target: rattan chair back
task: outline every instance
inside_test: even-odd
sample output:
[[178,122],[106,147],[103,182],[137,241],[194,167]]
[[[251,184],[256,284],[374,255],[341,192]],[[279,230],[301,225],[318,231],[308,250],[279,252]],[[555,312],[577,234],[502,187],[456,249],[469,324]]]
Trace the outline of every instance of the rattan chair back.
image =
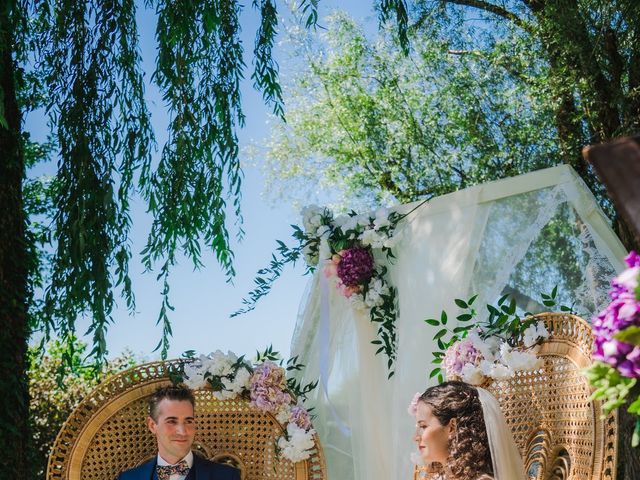
[[[66,421],[58,435],[48,463],[47,480],[114,480],[120,472],[141,464],[156,454],[156,442],[146,425],[148,399],[157,388],[171,383],[169,376],[171,364],[175,367],[180,360],[169,362],[158,362],[141,365],[118,374],[97,388],[79,404]],[[277,455],[275,450],[276,440],[283,434],[283,428],[274,417],[251,406],[248,400],[242,399],[219,401],[207,390],[196,390],[196,409],[197,431],[193,449],[207,459],[234,465],[241,470],[241,480],[325,480],[326,474],[323,453],[318,440],[310,458],[295,464]]]
[[[590,400],[592,391],[586,379],[579,371],[591,365],[591,352],[593,339],[590,326],[582,319],[573,315],[553,313],[546,313],[535,316],[544,322],[550,334],[550,338],[541,344],[538,354],[545,364],[539,370],[517,373],[515,377],[505,380],[492,382],[485,387],[498,399],[522,455],[529,480],[614,480],[616,476],[617,442],[617,417],[614,413],[605,418],[601,418],[601,402]],[[433,475],[422,469],[416,469],[414,479],[428,479]]]

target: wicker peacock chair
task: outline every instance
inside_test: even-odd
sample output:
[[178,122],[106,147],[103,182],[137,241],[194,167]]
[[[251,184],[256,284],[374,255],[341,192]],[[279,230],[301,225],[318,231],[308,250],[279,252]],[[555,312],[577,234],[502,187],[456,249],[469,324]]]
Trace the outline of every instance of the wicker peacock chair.
[[[176,360],[169,362],[157,362],[138,366],[123,372],[101,385],[80,403],[67,420],[58,435],[48,463],[47,480],[114,480],[120,472],[144,462],[156,454],[155,437],[148,431],[146,423],[148,397],[159,387],[170,384],[169,371],[181,361]],[[206,458],[235,466],[240,469],[242,480],[322,480],[326,478],[323,453],[318,439],[309,459],[295,464],[276,455],[274,447],[276,439],[282,434],[283,428],[271,414],[262,412],[252,407],[246,399],[218,401],[209,390],[196,390],[196,417],[198,427],[193,449]]]
[[[530,372],[518,372],[514,378],[502,381],[494,381],[485,387],[498,399],[522,455],[528,476],[532,480],[616,480],[617,434],[617,417],[614,413],[606,418],[601,418],[601,402],[589,400],[592,391],[586,379],[579,371],[591,364],[592,335],[590,326],[582,319],[574,315],[551,313],[535,315],[544,322],[551,336],[541,345],[538,355],[542,357],[544,365],[541,369]],[[431,474],[423,469],[416,469],[414,479],[429,479]]]

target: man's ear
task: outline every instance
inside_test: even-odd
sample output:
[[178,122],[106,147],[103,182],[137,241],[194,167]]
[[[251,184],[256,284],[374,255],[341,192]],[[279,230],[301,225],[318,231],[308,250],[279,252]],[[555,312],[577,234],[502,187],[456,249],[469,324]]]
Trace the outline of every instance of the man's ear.
[[156,433],[157,425],[153,418],[150,416],[148,416],[147,419],[147,425],[150,431],[155,435]]

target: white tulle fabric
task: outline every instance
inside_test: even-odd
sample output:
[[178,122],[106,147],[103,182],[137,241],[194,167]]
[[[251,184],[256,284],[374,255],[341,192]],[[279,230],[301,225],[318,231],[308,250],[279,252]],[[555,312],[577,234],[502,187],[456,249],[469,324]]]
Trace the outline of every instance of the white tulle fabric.
[[482,408],[491,455],[494,474],[494,480],[526,480],[524,467],[522,459],[512,434],[498,403],[494,396],[487,391],[481,388],[477,388]]
[[[423,320],[438,317],[443,309],[449,312],[449,328],[456,327],[454,299],[478,294],[477,307],[496,300],[504,291],[516,295],[521,308],[535,313],[545,308],[539,304],[541,291],[547,293],[557,284],[561,303],[570,305],[587,318],[606,304],[609,278],[621,269],[625,252],[588,189],[569,166],[561,166],[478,186],[433,199],[404,220],[403,241],[395,249],[396,260],[387,264],[389,280],[398,289],[398,353],[394,376],[389,380],[385,357],[375,354],[376,325],[370,322],[367,314],[355,311],[335,288],[323,289],[318,274],[312,279],[302,304],[290,351],[306,366],[303,381],[321,381],[311,400],[317,417],[314,423],[322,441],[330,480],[410,480],[414,472],[408,456],[413,449],[414,422],[407,414],[407,406],[414,394],[434,384],[435,380],[427,380],[432,358],[434,329]],[[557,229],[560,224],[568,233],[559,247],[547,241],[549,229]],[[409,212],[416,204],[399,206],[398,211]],[[478,308],[481,319],[485,308]]]

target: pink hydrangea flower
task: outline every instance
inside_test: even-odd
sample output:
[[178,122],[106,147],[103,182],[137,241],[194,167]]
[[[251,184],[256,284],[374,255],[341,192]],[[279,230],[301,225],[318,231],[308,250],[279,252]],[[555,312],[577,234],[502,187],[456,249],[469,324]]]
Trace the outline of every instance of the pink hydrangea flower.
[[453,344],[446,350],[443,363],[448,376],[460,376],[465,365],[469,363],[478,366],[483,357],[479,350],[477,350],[470,338],[465,338]]
[[250,380],[250,396],[252,405],[264,411],[273,412],[277,412],[280,407],[291,403],[292,399],[291,395],[286,392],[286,381],[285,372],[283,368],[271,361],[265,361],[256,368]]
[[298,405],[293,407],[292,407],[289,418],[289,422],[293,423],[305,431],[309,431],[312,426],[310,415],[304,407]]

